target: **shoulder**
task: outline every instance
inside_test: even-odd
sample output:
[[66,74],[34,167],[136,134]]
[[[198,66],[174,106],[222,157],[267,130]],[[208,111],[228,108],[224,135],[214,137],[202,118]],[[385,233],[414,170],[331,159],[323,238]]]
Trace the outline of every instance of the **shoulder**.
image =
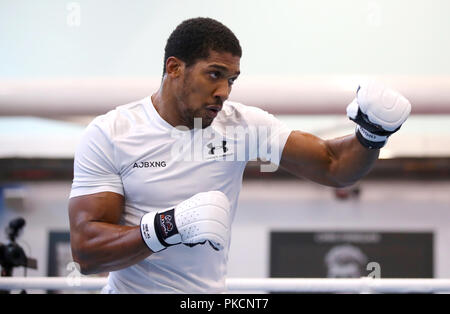
[[241,103],[229,101],[225,101],[222,110],[216,119],[218,124],[231,125],[240,125],[244,126],[257,125],[262,125],[271,124],[276,119],[273,115],[262,109],[257,107],[245,105]]
[[260,108],[252,106],[245,105],[241,103],[229,101],[225,101],[220,115],[216,118],[220,121],[227,122],[227,123],[234,122],[241,124],[252,124],[259,120],[264,119],[271,115],[266,111]]
[[249,113],[257,113],[255,114],[262,113],[266,113],[266,111],[260,108],[253,106],[245,105],[241,103],[230,101],[225,101],[224,103],[223,110],[224,110],[226,114],[231,115],[229,114]]
[[140,100],[121,105],[110,111],[102,115],[96,117],[89,125],[87,129],[89,131],[95,131],[103,133],[103,135],[111,139],[117,138],[125,136],[135,129],[141,127],[148,125],[145,119],[146,115],[145,108],[147,102],[149,102],[149,96]]

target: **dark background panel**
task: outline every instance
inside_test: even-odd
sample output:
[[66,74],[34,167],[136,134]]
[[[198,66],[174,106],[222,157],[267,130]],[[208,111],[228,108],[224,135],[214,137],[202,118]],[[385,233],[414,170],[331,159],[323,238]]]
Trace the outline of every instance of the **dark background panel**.
[[382,278],[433,278],[433,233],[429,232],[418,233],[410,232],[350,232],[271,232],[270,277],[332,278],[343,277],[357,277],[369,275],[373,269],[367,269],[367,265],[372,262],[378,263]]

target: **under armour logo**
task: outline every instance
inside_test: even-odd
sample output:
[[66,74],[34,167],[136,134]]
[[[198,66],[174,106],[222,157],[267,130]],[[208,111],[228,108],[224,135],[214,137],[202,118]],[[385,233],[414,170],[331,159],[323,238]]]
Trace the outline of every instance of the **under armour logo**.
[[222,146],[215,146],[211,143],[210,143],[206,146],[210,149],[209,153],[210,155],[214,155],[216,149],[220,149],[220,147],[223,151],[223,153],[225,153],[229,150],[228,149],[226,146],[227,143],[224,139],[222,142]]

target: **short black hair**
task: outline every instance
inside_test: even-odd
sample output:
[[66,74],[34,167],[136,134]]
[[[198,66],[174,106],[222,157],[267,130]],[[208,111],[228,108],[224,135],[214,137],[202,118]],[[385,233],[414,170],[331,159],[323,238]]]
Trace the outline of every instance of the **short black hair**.
[[163,76],[166,72],[166,63],[168,58],[172,56],[176,57],[185,62],[187,67],[193,65],[197,60],[208,58],[210,50],[221,52],[228,52],[235,56],[242,57],[242,50],[238,39],[230,29],[221,23],[211,18],[203,18],[199,17],[186,20],[176,27],[169,37],[166,44],[165,50]]

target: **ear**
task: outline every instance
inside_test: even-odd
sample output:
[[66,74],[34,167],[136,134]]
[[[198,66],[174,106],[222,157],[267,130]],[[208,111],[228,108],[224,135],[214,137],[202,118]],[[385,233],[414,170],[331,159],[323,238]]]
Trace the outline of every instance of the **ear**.
[[166,71],[168,76],[174,78],[179,77],[182,73],[184,70],[185,63],[179,59],[175,57],[171,56],[173,57],[169,57],[166,62]]

